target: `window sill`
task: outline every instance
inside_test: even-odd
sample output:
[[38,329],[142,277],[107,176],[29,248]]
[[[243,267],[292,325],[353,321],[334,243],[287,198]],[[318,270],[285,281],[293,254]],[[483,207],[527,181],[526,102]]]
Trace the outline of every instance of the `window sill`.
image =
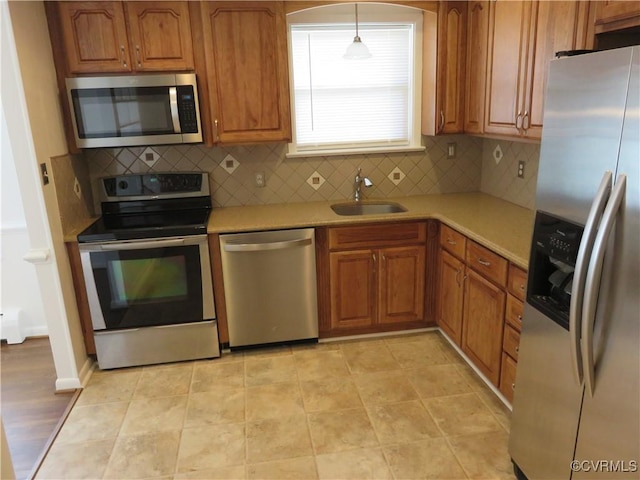
[[375,147],[351,149],[329,150],[321,150],[303,151],[289,152],[285,154],[285,158],[327,157],[332,156],[363,155],[373,153],[391,153],[414,152],[421,152],[426,150],[426,147],[422,146],[399,146],[397,147]]

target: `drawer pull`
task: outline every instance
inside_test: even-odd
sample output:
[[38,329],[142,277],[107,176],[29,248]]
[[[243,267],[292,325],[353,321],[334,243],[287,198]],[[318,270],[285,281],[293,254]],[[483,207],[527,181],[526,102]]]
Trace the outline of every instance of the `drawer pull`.
[[515,391],[515,383],[512,383],[511,386],[512,390]]
[[489,261],[484,260],[480,258],[478,258],[478,263],[479,263],[484,266],[488,267],[492,265],[491,264]]
[[519,321],[522,321],[522,315],[518,315],[517,317]]
[[525,290],[525,285],[520,285],[520,290],[523,291]]
[[447,243],[450,245],[454,246],[458,243],[450,239],[447,239]]
[[519,346],[516,346],[515,349],[516,354],[520,353],[519,352]]

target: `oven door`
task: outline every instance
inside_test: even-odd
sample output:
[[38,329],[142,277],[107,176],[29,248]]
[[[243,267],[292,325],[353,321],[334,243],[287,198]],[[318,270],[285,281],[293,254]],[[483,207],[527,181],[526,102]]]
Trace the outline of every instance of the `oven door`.
[[169,238],[87,244],[80,244],[80,253],[94,330],[109,330],[188,323],[214,319],[215,315],[207,235],[199,235],[180,238]]

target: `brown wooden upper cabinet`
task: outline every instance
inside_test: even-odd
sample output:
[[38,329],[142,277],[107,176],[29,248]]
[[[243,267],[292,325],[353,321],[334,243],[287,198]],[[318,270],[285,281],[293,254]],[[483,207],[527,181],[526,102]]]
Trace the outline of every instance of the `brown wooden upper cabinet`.
[[156,2],[131,2],[98,1],[94,2],[56,2],[63,40],[68,73],[123,73],[138,71],[192,70],[194,66],[190,22],[187,2],[160,1]]
[[215,1],[202,3],[201,7],[213,140],[217,143],[247,143],[265,141],[290,141],[291,131],[286,23],[283,1]]
[[524,137],[538,140],[541,136],[544,91],[546,87],[547,66],[557,51],[587,48],[588,2],[572,1],[519,1],[498,0],[490,2],[485,115],[484,133]]
[[595,33],[601,33],[640,26],[640,2],[627,0],[602,0],[596,2],[595,25]]
[[484,109],[486,72],[489,8],[489,1],[468,1],[467,22],[467,33],[465,83],[464,126],[464,132],[480,134],[484,132]]
[[438,20],[438,30],[436,100],[436,117],[437,133],[462,133],[464,125],[464,102],[466,34],[467,2],[463,1],[448,1],[439,3]]

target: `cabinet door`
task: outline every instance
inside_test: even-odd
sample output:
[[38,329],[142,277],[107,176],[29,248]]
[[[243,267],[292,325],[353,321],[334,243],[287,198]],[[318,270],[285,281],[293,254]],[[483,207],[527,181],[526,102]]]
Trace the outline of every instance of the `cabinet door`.
[[425,246],[408,246],[384,249],[379,252],[380,269],[379,280],[379,299],[380,305],[379,322],[388,324],[401,322],[420,321],[424,319],[425,279]]
[[437,116],[436,123],[438,127],[437,133],[461,133],[463,129],[464,101],[464,78],[466,31],[466,17],[467,7],[466,2],[442,2],[440,6],[438,22],[438,55],[437,105]]
[[515,389],[515,385],[517,362],[508,355],[503,353],[502,356],[502,369],[499,389],[509,402],[513,402],[513,397]]
[[467,49],[465,79],[465,96],[464,131],[468,133],[484,133],[484,119],[487,51],[489,12],[489,1],[471,1],[468,5],[467,36]]
[[334,252],[330,254],[331,323],[331,329],[340,329],[369,326],[375,324],[376,312],[376,273],[375,269],[377,258],[374,250],[360,250],[358,251]]
[[531,29],[530,36],[530,56],[528,66],[526,95],[527,99],[523,114],[522,127],[526,138],[541,139],[544,101],[544,96],[546,91],[547,69],[549,63],[555,56],[556,52],[581,48],[578,42],[580,36],[578,30],[579,26],[585,23],[582,17],[587,15],[587,10],[580,8],[581,1],[542,1],[533,3],[533,23],[536,27]]
[[163,1],[161,2],[125,2],[129,26],[131,45],[134,58],[134,69],[140,71],[187,70],[193,70],[193,53],[188,6],[186,2],[177,2]]
[[286,24],[283,3],[270,1],[238,2],[202,2],[203,22],[207,67],[215,142],[230,143],[272,141],[288,141],[291,137],[290,106],[289,99]]
[[122,2],[96,1],[94,2],[61,2],[57,4],[60,23],[62,31],[68,71],[74,73],[125,72],[131,71],[129,46],[127,40],[126,27]]
[[461,346],[463,311],[464,275],[465,275],[463,263],[442,249],[440,250],[439,273],[439,285],[437,315],[437,323],[445,332],[457,345]]
[[485,133],[513,135],[518,135],[521,127],[524,114],[524,93],[526,86],[527,48],[531,16],[532,2],[521,1],[498,0],[490,3],[489,28],[489,38],[486,95],[485,125],[484,129]]
[[633,27],[640,25],[640,5],[638,1],[620,0],[602,0],[595,3],[597,4],[595,17],[596,33],[600,33],[622,29]]
[[472,270],[468,269],[465,292],[462,349],[480,370],[496,387],[499,383],[503,335],[505,300],[505,292]]

